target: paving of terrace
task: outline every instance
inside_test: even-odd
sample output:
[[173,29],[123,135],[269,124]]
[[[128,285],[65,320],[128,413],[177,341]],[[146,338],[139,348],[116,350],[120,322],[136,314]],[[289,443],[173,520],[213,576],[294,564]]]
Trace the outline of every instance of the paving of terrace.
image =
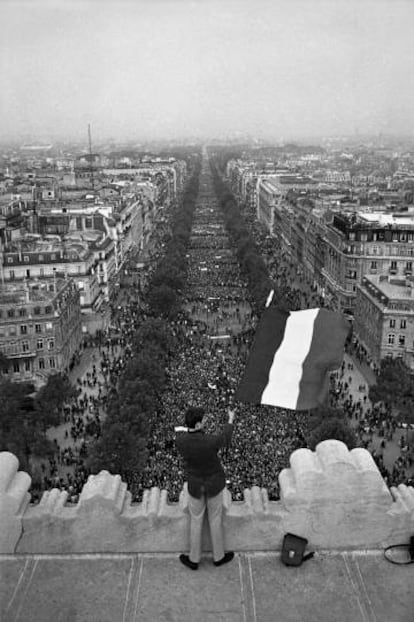
[[392,565],[383,558],[382,551],[372,552],[321,552],[300,567],[285,567],[280,560],[280,554],[275,552],[237,554],[232,562],[219,568],[213,566],[208,555],[203,558],[197,571],[191,571],[180,564],[176,554],[110,554],[35,556],[17,555],[0,557],[0,622],[258,622],[292,621],[323,622],[414,622],[414,565],[404,566]]

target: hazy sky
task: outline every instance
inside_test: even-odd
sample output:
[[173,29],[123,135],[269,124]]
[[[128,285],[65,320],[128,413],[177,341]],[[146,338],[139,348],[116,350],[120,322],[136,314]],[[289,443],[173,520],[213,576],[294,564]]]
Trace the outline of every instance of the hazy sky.
[[2,75],[0,98],[0,138],[15,135],[78,137],[87,135],[87,124],[91,123],[95,138],[177,137],[197,134],[218,136],[232,132],[288,138],[301,135],[344,133],[413,132],[414,94],[414,0],[348,0],[129,0],[0,0],[0,64]]

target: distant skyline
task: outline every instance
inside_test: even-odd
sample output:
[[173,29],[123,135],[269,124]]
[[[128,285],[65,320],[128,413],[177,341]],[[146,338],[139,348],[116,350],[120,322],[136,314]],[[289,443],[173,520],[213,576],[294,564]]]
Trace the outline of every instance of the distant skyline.
[[413,2],[409,0],[153,0],[1,0],[0,7],[2,34],[0,41],[1,90],[0,99],[0,141],[19,137],[84,139],[90,122],[96,142],[112,138],[119,140],[175,139],[192,136],[201,138],[239,134],[287,140],[302,136],[346,134],[406,134],[413,137],[414,83]]

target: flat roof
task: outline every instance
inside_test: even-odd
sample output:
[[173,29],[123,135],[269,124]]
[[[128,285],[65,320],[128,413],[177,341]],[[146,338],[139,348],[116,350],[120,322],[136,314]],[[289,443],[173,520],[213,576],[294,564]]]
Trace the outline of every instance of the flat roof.
[[377,223],[381,226],[394,225],[414,225],[414,213],[405,215],[397,215],[381,212],[364,212],[358,211],[358,217],[360,221],[365,221],[368,223],[373,224]]
[[414,607],[413,581],[414,566],[395,566],[386,561],[381,552],[317,552],[314,558],[299,567],[286,567],[281,562],[279,552],[271,551],[260,553],[236,553],[233,561],[219,568],[213,567],[211,554],[203,555],[197,572],[189,570],[179,562],[178,553],[164,554],[146,554],[30,555],[0,556],[0,593],[2,609],[7,619],[35,622],[50,622],[60,620],[98,620],[102,622],[123,621],[127,622],[165,620],[172,622],[187,622],[215,620],[230,622],[266,622],[304,620],[312,622],[356,622],[379,621],[412,622]]
[[380,275],[365,275],[365,279],[373,284],[379,291],[390,299],[407,300],[413,300],[414,298],[411,292],[414,287],[414,281],[411,286],[406,279],[400,279],[394,278],[386,279],[382,279]]

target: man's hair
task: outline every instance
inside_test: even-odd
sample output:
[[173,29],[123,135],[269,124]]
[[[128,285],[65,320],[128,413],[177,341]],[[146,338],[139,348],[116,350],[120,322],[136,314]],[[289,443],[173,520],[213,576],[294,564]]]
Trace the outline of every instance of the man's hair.
[[203,408],[199,407],[191,407],[186,410],[185,416],[185,423],[188,428],[194,429],[196,424],[202,421],[205,412]]

